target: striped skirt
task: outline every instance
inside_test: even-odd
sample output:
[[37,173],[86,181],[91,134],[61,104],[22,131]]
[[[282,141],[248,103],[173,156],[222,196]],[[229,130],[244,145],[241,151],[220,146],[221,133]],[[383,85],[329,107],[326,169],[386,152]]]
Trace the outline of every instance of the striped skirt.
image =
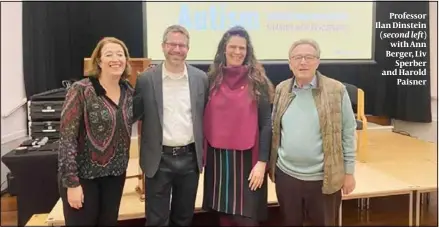
[[252,169],[252,155],[251,151],[239,151],[210,148],[207,152],[205,172],[204,173],[204,186],[203,209],[208,211],[211,210],[227,214],[237,215],[253,219],[257,221],[264,221],[267,217],[267,175],[261,188],[255,191],[251,191],[249,187],[249,175]]

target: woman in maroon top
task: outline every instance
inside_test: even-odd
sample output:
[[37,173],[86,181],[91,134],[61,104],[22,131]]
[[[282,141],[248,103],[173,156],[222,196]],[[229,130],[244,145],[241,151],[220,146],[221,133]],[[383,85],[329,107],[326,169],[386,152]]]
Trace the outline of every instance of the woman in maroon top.
[[63,203],[63,208],[66,226],[73,226],[84,225],[91,226],[117,226],[118,213],[126,175],[131,137],[132,117],[132,105],[133,89],[128,83],[127,79],[131,69],[128,63],[129,57],[128,49],[123,42],[115,38],[108,37],[103,39],[98,43],[91,56],[92,64],[92,69],[88,77],[73,84],[68,91],[61,115],[59,158],[59,173],[60,193]]
[[211,88],[208,102],[206,106],[204,120],[204,131],[206,142],[203,209],[221,213],[220,224],[224,226],[239,226],[256,225],[261,221],[265,220],[267,215],[267,182],[266,165],[268,161],[271,142],[271,102],[273,95],[273,87],[266,75],[264,69],[255,58],[254,51],[249,35],[245,29],[240,27],[233,27],[224,34],[218,46],[214,61],[208,73]]

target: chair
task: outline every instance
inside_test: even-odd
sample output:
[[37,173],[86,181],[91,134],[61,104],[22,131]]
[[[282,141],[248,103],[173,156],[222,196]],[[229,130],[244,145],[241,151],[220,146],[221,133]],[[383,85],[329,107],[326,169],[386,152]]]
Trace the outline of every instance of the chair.
[[365,115],[364,102],[364,91],[354,85],[347,83],[343,83],[345,86],[352,104],[356,116],[357,126],[357,160],[364,161],[367,150],[367,119]]
[[[129,63],[132,69],[128,79],[131,84],[134,88],[139,74],[147,69],[151,66],[151,60],[146,58],[130,58]],[[139,165],[137,174],[133,175],[127,175],[126,179],[137,178],[139,179],[138,185],[137,185],[135,190],[139,195],[142,202],[145,198],[145,180],[144,175]],[[137,147],[133,145],[130,149],[130,159],[139,158],[139,150],[141,142],[141,123],[139,120],[138,125],[138,142]],[[84,58],[84,76],[89,71],[92,63],[90,58]]]

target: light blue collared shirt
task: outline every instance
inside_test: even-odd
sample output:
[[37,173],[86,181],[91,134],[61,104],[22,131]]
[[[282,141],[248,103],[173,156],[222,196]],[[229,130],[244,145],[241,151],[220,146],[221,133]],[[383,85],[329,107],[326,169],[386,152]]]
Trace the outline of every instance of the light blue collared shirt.
[[312,80],[309,84],[303,85],[302,87],[298,87],[300,86],[298,85],[296,79],[294,79],[293,87],[292,88],[292,92],[296,94],[298,91],[303,90],[314,88],[316,88],[317,84],[317,78],[315,75]]

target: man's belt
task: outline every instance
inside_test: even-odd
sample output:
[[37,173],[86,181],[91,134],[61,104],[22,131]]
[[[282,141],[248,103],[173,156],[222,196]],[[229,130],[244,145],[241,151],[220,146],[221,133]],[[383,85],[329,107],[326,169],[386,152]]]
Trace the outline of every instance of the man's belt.
[[179,146],[173,147],[167,146],[163,146],[163,153],[168,154],[175,156],[176,156],[188,153],[195,151],[195,143],[191,143],[191,144],[184,146]]

